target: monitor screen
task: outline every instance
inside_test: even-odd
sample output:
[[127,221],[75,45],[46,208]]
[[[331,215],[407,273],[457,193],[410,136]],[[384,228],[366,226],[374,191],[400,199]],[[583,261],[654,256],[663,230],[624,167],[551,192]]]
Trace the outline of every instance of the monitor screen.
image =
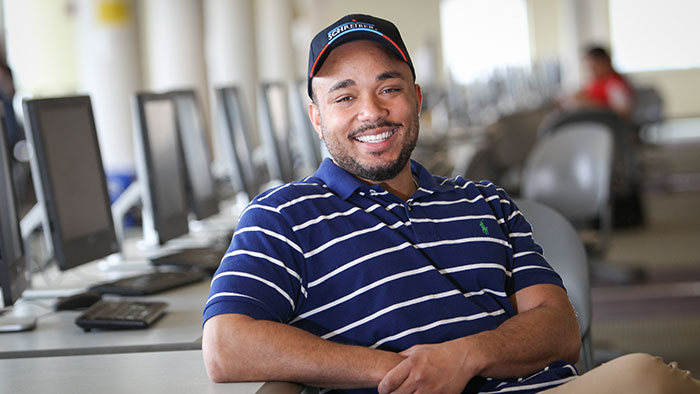
[[238,87],[230,86],[216,89],[216,95],[219,123],[219,133],[221,141],[221,152],[227,172],[235,192],[243,192],[247,194],[249,199],[256,195],[260,186],[267,181],[256,174],[253,153],[252,130],[243,107]]
[[211,162],[202,113],[194,90],[184,90],[170,93],[175,101],[179,134],[185,166],[185,182],[188,204],[192,213],[200,220],[218,213],[218,199],[215,182],[211,170]]
[[7,134],[1,114],[0,115],[0,287],[2,291],[3,305],[9,306],[14,304],[28,285],[28,270],[25,258],[19,224],[16,199],[11,167],[11,151]]
[[267,163],[271,178],[283,182],[292,182],[295,177],[294,159],[292,155],[291,145],[292,141],[287,98],[287,91],[285,85],[277,83],[268,83],[261,86],[259,94],[260,109],[259,113],[261,140],[266,150]]
[[291,147],[298,155],[300,164],[298,174],[302,176],[309,175],[315,172],[323,158],[323,148],[325,145],[317,134],[309,118],[308,111],[308,104],[311,102],[307,95],[306,81],[291,82],[289,92],[289,110],[292,127],[293,135]]
[[48,221],[47,238],[51,239],[53,249],[59,268],[65,270],[109,255],[119,251],[114,228],[112,215],[90,98],[86,96],[29,100],[24,103],[29,132],[27,137],[34,148],[34,169],[38,169],[38,174],[34,174],[35,184],[40,188],[39,199],[44,205]]
[[171,239],[188,233],[187,209],[183,174],[184,170],[180,147],[174,101],[168,94],[140,93],[136,95],[137,127],[134,128],[136,135],[134,139],[136,147],[137,174],[142,187],[142,194],[144,229],[147,238],[149,238],[148,232],[152,231],[156,243],[162,244]]

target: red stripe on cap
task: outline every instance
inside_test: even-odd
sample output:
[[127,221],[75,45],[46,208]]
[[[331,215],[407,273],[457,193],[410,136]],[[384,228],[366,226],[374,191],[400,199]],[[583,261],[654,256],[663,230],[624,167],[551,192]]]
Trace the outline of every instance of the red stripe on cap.
[[330,41],[329,43],[325,45],[323,49],[320,51],[315,60],[312,66],[310,74],[309,73],[309,78],[313,78],[313,76],[315,69],[317,63],[321,56],[329,46],[330,45]]
[[[327,43],[317,56],[312,66],[311,71],[309,75],[309,78],[313,78],[315,68],[320,58],[325,51],[330,45],[332,41],[328,43]],[[408,60],[406,56],[399,46],[392,40],[389,37],[382,33],[380,33],[382,37],[389,41],[398,51],[401,55],[404,61],[408,63]]]
[[408,62],[406,55],[404,53],[397,44],[388,37],[382,33],[382,37],[386,38],[386,39],[394,45],[399,52],[403,58],[404,62]]

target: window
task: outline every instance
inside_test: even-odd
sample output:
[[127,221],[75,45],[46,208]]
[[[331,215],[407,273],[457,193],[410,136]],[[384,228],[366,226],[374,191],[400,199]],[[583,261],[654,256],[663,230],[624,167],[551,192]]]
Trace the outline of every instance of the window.
[[528,68],[530,64],[530,52],[528,30],[528,19],[525,0],[443,0],[440,5],[441,27],[443,46],[443,58],[455,82],[465,84],[488,77],[494,69],[514,66]]
[[700,67],[700,53],[697,49],[700,35],[700,24],[696,21],[700,12],[700,2],[696,0],[609,0],[610,18],[611,49],[614,63],[621,72],[631,72],[676,69]]

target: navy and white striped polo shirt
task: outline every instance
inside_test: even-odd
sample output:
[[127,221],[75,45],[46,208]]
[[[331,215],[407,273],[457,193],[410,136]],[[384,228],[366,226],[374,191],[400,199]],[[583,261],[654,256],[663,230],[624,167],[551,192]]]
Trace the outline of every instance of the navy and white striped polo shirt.
[[[417,344],[439,343],[495,328],[516,313],[507,297],[530,285],[545,283],[563,286],[561,280],[544,259],[541,248],[532,240],[530,226],[503,190],[490,183],[476,183],[459,178],[450,179],[434,176],[414,160],[410,165],[420,188],[405,202],[377,185],[367,185],[326,159],[312,177],[271,190],[255,198],[242,214],[230,247],[212,281],[210,295],[204,310],[204,319],[223,313],[237,313],[290,324],[332,341],[398,352]],[[571,379],[576,370],[568,363],[558,362],[527,378],[511,380],[486,379],[474,381],[480,392],[534,393]],[[336,392],[363,392],[356,389]]]

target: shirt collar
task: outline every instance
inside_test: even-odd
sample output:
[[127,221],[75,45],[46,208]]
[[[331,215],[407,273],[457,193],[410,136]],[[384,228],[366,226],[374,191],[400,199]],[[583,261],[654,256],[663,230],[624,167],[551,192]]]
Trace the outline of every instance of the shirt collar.
[[367,185],[346,171],[337,166],[330,158],[325,158],[320,165],[314,176],[319,179],[340,197],[343,199],[347,199],[358,189]]
[[[324,183],[342,199],[347,199],[359,189],[365,190],[373,187],[365,183],[336,165],[330,158],[325,158],[314,175]],[[424,193],[431,194],[438,191],[448,191],[455,188],[439,184],[431,173],[419,163],[415,160],[411,160],[411,170],[413,175],[416,179],[419,187],[418,193]]]

